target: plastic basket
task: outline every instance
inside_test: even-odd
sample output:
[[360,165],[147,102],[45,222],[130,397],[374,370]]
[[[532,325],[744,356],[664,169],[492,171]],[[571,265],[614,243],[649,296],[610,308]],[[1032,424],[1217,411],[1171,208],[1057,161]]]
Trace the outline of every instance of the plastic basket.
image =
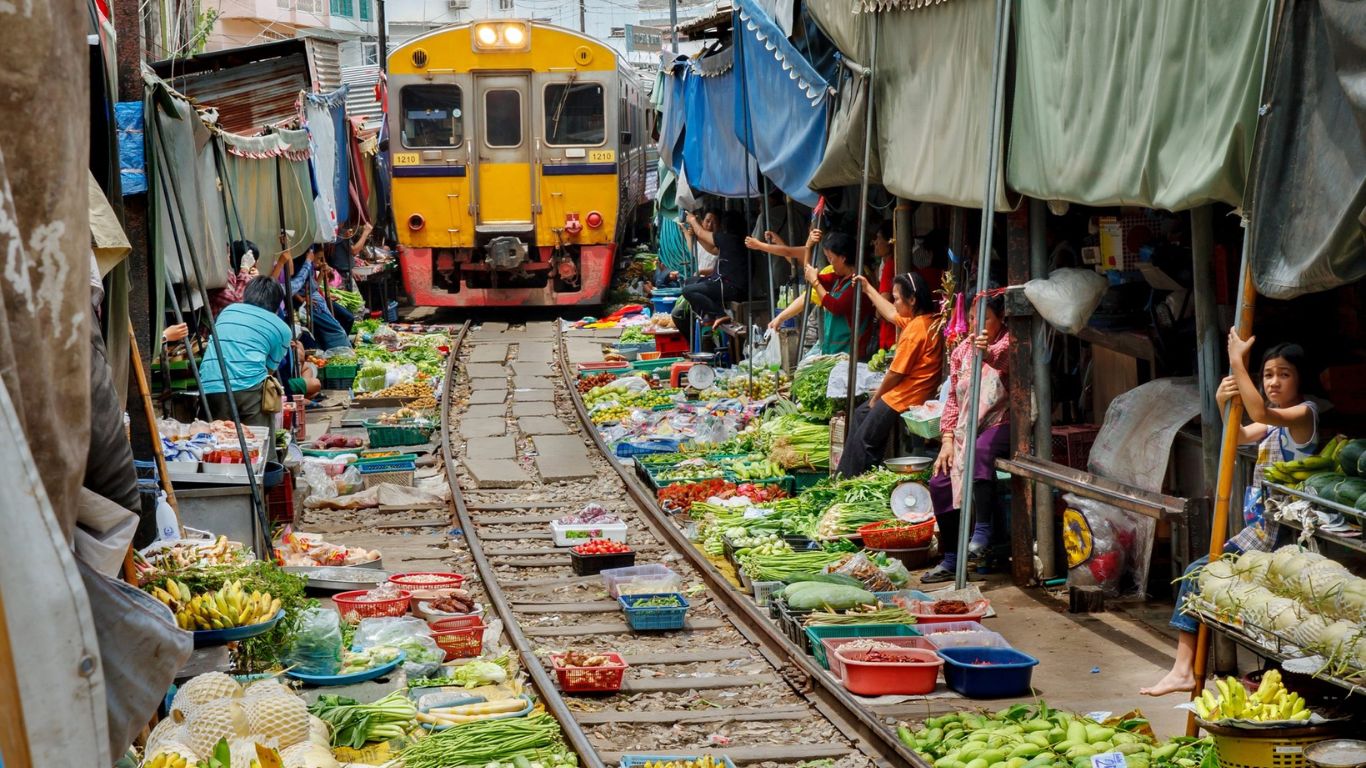
[[923,695],[933,692],[936,686],[940,668],[946,663],[931,650],[909,648],[902,650],[880,652],[902,661],[896,662],[866,661],[867,651],[834,652],[840,659],[842,665],[841,682],[846,689],[853,693],[866,696],[893,695]]
[[640,360],[630,363],[631,367],[633,371],[652,373],[659,370],[669,368],[675,363],[682,362],[682,358],[676,357],[663,357],[651,360]]
[[[674,630],[683,628],[689,604],[681,593],[644,593],[633,595],[622,595],[618,599],[624,610],[629,624],[633,630],[642,631]],[[673,597],[681,604],[677,607],[635,607],[638,603],[657,597]]]
[[925,624],[919,631],[936,649],[968,647],[1008,648],[1012,647],[1001,634],[987,629],[980,623],[974,621]]
[[[409,591],[443,589],[457,589],[461,587],[467,578],[463,575],[450,572],[406,572],[393,574],[388,578],[389,582]],[[417,577],[427,577],[421,579]],[[435,577],[440,577],[438,581]]]
[[550,658],[557,677],[560,689],[564,692],[582,693],[587,692],[616,692],[621,689],[625,672],[630,667],[618,653],[605,652],[600,654],[614,662],[612,666],[583,667],[564,664],[564,654],[552,654]]
[[391,457],[360,459],[353,463],[361,473],[414,470],[417,456],[413,454],[401,454]]
[[366,589],[336,593],[332,598],[343,620],[353,623],[351,616],[356,617],[356,621],[367,618],[390,617],[401,617],[409,611],[411,593],[400,589],[400,597],[388,600],[368,601],[359,599],[368,593]]
[[934,648],[924,637],[906,636],[871,636],[869,637],[848,637],[822,638],[821,645],[830,673],[837,678],[842,678],[843,672],[843,665],[840,656],[835,652],[841,647],[856,642],[866,640],[874,640],[903,648],[924,650],[935,652]]
[[784,583],[780,581],[756,581],[752,583],[753,594],[757,604],[761,606],[767,606],[775,594],[784,588]]
[[597,575],[604,570],[628,567],[634,565],[636,552],[632,551],[621,553],[599,554],[581,554],[570,549],[571,566],[575,574],[581,576]]
[[912,418],[909,412],[901,414],[903,422],[910,433],[926,439],[938,439],[941,435],[940,420],[938,416],[924,420]]
[[606,539],[626,543],[627,524],[623,522],[591,524],[565,524],[553,520],[549,525],[554,538],[554,546],[559,547],[572,547],[596,538]]
[[411,469],[396,471],[379,471],[361,472],[365,488],[370,489],[385,483],[405,487],[413,487],[415,479],[415,469]]
[[367,431],[371,447],[385,447],[419,445],[423,445],[429,442],[432,434],[436,430],[436,425],[421,426],[414,424],[387,425],[372,421],[367,421],[363,423]]
[[467,658],[479,656],[483,649],[483,634],[485,626],[481,617],[475,616],[462,616],[441,619],[431,622],[432,636],[436,643],[445,653],[445,662],[458,658]]
[[898,520],[886,520],[861,526],[857,532],[863,538],[865,547],[875,549],[906,549],[917,548],[928,544],[933,536],[935,525],[934,518],[921,523],[908,525]]
[[961,614],[934,614],[931,607],[934,601],[913,600],[897,601],[915,618],[918,625],[977,621],[984,617],[990,610],[989,600],[983,599],[971,604],[967,613]]
[[1012,648],[982,648],[965,647],[940,649],[938,653],[945,661],[944,671],[945,681],[949,688],[969,698],[980,699],[995,699],[1022,696],[1030,693],[1033,668],[1040,662],[1033,657]]
[[[674,762],[680,764],[690,760],[698,760],[702,755],[671,755],[622,755],[619,764],[619,768],[642,768],[648,763],[663,763]],[[735,763],[729,758],[723,755],[711,754],[717,765],[727,768],[736,768]]]
[[1267,730],[1243,730],[1203,723],[1200,725],[1212,735],[1216,760],[1221,768],[1310,768],[1313,764],[1303,755],[1304,748],[1332,736],[1331,729],[1322,727],[1313,727]]
[[603,570],[601,574],[610,596],[615,599],[624,594],[653,594],[678,592],[682,585],[682,578],[669,567],[658,564],[644,565]]
[[630,458],[655,454],[667,454],[676,452],[680,441],[674,438],[652,438],[647,440],[631,441],[623,441],[615,445],[614,452],[618,458]]
[[772,601],[778,605],[778,625],[785,635],[793,644],[805,649],[808,645],[805,633],[804,617],[812,612],[811,610],[796,610],[791,608],[782,597]]
[[805,646],[821,666],[827,669],[831,668],[824,641],[830,639],[853,639],[874,637],[881,638],[902,638],[919,636],[920,632],[910,625],[900,624],[869,624],[865,625],[821,625],[804,627]]
[[285,479],[268,492],[266,500],[269,521],[272,525],[281,524],[292,524],[295,518],[294,497],[294,479],[287,469]]

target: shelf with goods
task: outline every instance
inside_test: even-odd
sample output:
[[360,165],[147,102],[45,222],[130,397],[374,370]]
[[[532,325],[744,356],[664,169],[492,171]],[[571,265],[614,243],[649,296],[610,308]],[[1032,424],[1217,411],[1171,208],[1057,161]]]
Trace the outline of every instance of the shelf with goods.
[[[1241,626],[1224,620],[1209,611],[1198,610],[1193,613],[1205,624],[1258,656],[1283,664],[1302,659],[1308,660],[1318,655],[1313,652],[1301,649],[1293,640],[1266,629],[1249,625],[1245,621]],[[1313,678],[1331,684],[1355,696],[1366,696],[1366,676],[1350,680],[1317,671]]]
[[[1266,486],[1271,492],[1272,498],[1287,503],[1298,501],[1308,502],[1314,507],[1326,512],[1342,514],[1349,522],[1360,528],[1366,527],[1366,510],[1346,505],[1320,497],[1312,493],[1275,483],[1268,482]],[[1318,540],[1348,549],[1360,555],[1366,555],[1366,543],[1360,535],[1355,537],[1340,535],[1334,532],[1325,531],[1315,525],[1310,527],[1310,535]],[[1301,520],[1291,519],[1281,519],[1280,523],[1301,531],[1306,527]]]

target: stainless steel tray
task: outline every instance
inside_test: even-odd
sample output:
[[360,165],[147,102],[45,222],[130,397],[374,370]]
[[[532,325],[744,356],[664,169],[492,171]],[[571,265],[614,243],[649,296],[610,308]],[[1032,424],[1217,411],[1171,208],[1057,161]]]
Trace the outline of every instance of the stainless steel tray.
[[391,574],[386,571],[375,569],[379,566],[287,566],[282,569],[286,572],[305,577],[309,588],[335,591],[368,590],[386,582]]

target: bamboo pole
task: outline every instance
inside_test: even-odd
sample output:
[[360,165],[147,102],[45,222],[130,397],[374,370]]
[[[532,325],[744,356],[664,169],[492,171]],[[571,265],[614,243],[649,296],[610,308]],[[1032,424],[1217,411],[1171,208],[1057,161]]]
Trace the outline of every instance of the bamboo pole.
[[867,227],[871,153],[873,140],[874,116],[874,84],[878,51],[878,17],[874,14],[869,24],[871,35],[871,50],[864,85],[866,96],[863,157],[859,201],[856,256],[854,276],[846,290],[853,292],[853,309],[850,324],[850,338],[844,431],[844,440],[847,445],[853,430],[855,413],[857,365],[862,351],[860,347],[862,318],[861,308],[864,301],[862,290],[857,281],[863,274],[867,244]]
[[31,768],[32,760],[14,659],[12,646],[4,609],[3,594],[0,594],[0,709],[11,714],[0,719],[0,762],[7,768]]
[[[1219,470],[1211,530],[1209,555],[1212,560],[1222,556],[1232,502],[1231,494],[1238,447],[1238,441],[1244,409],[1240,398],[1233,398],[1227,406],[1219,458]],[[1247,339],[1251,334],[1256,292],[1250,264],[1245,253],[1239,283],[1239,303],[1236,313],[1235,329],[1240,338]],[[1191,695],[1192,701],[1201,694],[1207,669],[1210,634],[1209,627],[1202,622],[1198,627],[1196,648],[1193,664],[1194,685]],[[1187,719],[1187,735],[1194,737],[1199,729],[1193,713]]]
[[[183,535],[183,525],[179,519],[178,506],[162,450],[149,384],[141,360],[139,347],[130,320],[130,351],[131,365],[139,392],[142,398],[151,437],[153,455],[156,463],[161,486],[166,494],[168,503],[175,512]],[[194,351],[187,343],[187,348],[192,356]]]

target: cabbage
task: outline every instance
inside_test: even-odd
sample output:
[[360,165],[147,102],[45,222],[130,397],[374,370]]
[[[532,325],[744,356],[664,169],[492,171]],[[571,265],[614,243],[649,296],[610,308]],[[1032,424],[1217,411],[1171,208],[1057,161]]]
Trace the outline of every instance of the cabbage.
[[501,683],[507,681],[507,672],[498,664],[485,661],[473,661],[456,668],[450,676],[451,680],[467,688],[473,688],[483,685]]

